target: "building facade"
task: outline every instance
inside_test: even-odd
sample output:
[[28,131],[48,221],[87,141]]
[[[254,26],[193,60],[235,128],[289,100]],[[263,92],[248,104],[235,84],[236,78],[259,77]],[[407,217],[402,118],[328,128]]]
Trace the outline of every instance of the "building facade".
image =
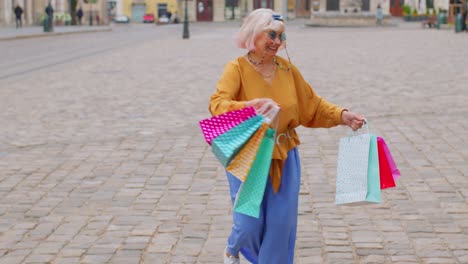
[[[287,11],[286,5],[295,0],[186,0],[188,1],[180,0],[110,0],[112,6],[115,4],[116,15],[120,14],[128,16],[132,22],[142,22],[143,14],[148,13],[152,14],[157,18],[164,16],[168,10],[172,15],[177,14],[179,19],[183,19],[185,7],[185,3],[187,3],[188,15],[189,21],[213,21],[215,22],[233,19],[240,19],[253,10],[259,8],[271,8],[281,13],[284,7]],[[296,0],[300,2],[305,0]]]
[[[0,0],[0,25],[8,26],[11,25],[15,25],[15,18],[14,9],[18,4],[23,10],[22,20],[24,26],[31,25],[41,25],[41,22],[45,15],[45,9],[48,3],[50,2],[54,10],[56,25],[64,24],[64,18],[71,13],[70,5],[73,1],[69,0]],[[92,4],[87,0],[76,0],[77,7],[81,6],[84,12],[84,21],[89,21],[90,14],[92,14],[94,20],[99,16],[100,24],[104,24],[108,23],[107,0],[97,0],[97,3]]]

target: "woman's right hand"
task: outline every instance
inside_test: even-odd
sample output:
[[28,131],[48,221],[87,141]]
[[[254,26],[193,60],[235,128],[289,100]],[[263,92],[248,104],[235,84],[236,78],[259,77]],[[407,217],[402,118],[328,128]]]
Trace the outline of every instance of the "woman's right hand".
[[248,107],[253,106],[257,112],[258,110],[260,114],[268,113],[266,112],[270,111],[274,106],[280,106],[276,102],[269,98],[257,98],[259,99],[254,99],[245,103],[246,107]]

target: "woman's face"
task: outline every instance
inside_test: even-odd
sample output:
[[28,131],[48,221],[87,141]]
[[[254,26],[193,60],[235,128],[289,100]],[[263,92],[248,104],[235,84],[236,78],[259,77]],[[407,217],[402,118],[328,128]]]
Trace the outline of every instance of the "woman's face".
[[285,37],[284,28],[279,28],[278,30],[268,29],[261,33],[255,42],[255,43],[257,54],[264,54],[266,58],[267,57],[271,57],[275,56],[282,43],[285,39]]

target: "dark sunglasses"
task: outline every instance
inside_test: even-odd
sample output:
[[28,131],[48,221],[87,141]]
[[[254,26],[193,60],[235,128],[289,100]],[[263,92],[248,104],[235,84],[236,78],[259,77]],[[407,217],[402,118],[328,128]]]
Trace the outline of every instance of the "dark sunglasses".
[[278,14],[273,14],[272,16],[273,20],[277,20],[283,22],[284,22],[284,20],[282,16]]
[[279,34],[279,33],[273,30],[268,31],[267,33],[270,38],[270,39],[274,41],[278,36],[279,38],[280,41],[285,41],[286,39],[286,33],[283,33],[285,32]]

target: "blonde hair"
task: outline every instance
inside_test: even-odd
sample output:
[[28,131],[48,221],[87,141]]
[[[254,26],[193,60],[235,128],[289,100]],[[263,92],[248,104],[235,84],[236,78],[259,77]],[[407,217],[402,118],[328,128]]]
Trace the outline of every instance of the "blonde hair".
[[[273,15],[279,15],[272,10],[264,8],[260,8],[255,10],[248,15],[245,19],[242,25],[237,34],[237,38],[236,39],[238,47],[252,51],[256,50],[255,42],[259,35],[266,30],[273,30],[277,31],[286,29],[283,21],[273,19]],[[283,41],[280,48],[283,48],[285,44],[285,41]]]

